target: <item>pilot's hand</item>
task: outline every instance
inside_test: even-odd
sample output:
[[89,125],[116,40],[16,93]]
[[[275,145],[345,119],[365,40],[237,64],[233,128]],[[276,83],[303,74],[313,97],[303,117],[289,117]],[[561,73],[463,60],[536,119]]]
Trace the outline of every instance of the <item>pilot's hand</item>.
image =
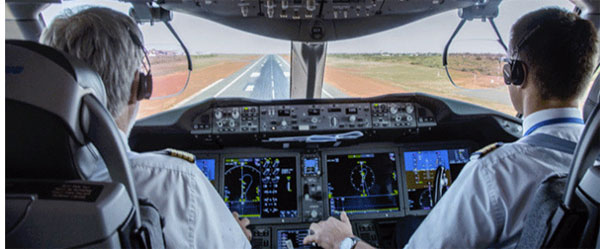
[[347,237],[353,237],[352,229],[350,221],[346,213],[342,212],[340,216],[341,221],[333,217],[329,217],[326,221],[321,221],[318,223],[312,223],[309,228],[309,235],[304,238],[303,242],[304,244],[317,243],[321,247],[325,249],[338,249],[342,241]]
[[232,213],[236,221],[237,221],[245,235],[250,242],[252,239],[252,233],[247,227],[249,224],[250,226],[250,220],[247,218],[240,219],[239,215],[236,211],[232,212]]

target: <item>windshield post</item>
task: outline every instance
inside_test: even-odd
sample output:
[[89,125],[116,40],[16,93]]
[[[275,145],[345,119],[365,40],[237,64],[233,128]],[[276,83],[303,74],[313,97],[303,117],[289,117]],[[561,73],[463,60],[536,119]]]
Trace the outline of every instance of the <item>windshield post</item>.
[[45,28],[45,23],[40,12],[50,5],[50,3],[23,3],[19,1],[7,1],[6,6],[6,16],[5,20],[6,30],[6,39],[15,39],[19,40],[21,39],[33,41],[38,41],[43,29]]
[[322,89],[325,66],[325,62],[327,50],[327,42],[301,42],[291,41],[291,54],[290,97],[293,99],[306,99],[321,98]]

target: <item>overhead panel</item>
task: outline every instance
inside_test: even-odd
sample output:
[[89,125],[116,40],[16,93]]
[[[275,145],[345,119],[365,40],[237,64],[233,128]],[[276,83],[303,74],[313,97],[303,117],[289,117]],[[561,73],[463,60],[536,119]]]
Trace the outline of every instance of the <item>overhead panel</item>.
[[367,35],[397,27],[441,12],[479,5],[484,6],[488,1],[471,0],[309,0],[164,0],[156,3],[164,8],[209,19],[222,24],[248,32],[275,38],[297,41],[313,42],[318,41],[328,41],[352,38]]

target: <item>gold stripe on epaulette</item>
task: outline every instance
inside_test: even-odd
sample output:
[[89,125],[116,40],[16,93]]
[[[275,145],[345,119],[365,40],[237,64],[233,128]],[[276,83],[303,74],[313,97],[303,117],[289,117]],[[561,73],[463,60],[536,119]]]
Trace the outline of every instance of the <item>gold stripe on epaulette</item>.
[[183,159],[192,163],[196,162],[195,161],[195,155],[192,154],[187,152],[168,148],[167,150],[166,148],[167,155]]
[[475,160],[481,158],[495,150],[501,147],[504,144],[501,142],[496,142],[498,143],[493,143],[484,147],[481,149],[475,152],[471,155],[470,160]]

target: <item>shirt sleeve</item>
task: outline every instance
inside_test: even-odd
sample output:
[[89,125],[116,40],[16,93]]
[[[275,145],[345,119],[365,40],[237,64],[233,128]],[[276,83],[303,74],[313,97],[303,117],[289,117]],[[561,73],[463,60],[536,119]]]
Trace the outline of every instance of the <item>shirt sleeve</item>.
[[182,160],[161,155],[144,154],[130,156],[132,171],[139,198],[146,198],[156,205],[165,221],[164,232],[167,248],[250,248],[250,244],[232,215],[219,195],[210,182],[196,166]]
[[428,215],[412,236],[405,248],[483,248],[488,246],[498,237],[501,212],[498,208],[498,193],[490,174],[489,170],[482,166],[482,162],[478,160],[467,164],[459,176]]
[[208,179],[198,170],[195,182],[198,189],[198,212],[199,218],[196,224],[196,248],[251,248],[250,244],[231,212],[227,207],[221,197],[217,192]]

